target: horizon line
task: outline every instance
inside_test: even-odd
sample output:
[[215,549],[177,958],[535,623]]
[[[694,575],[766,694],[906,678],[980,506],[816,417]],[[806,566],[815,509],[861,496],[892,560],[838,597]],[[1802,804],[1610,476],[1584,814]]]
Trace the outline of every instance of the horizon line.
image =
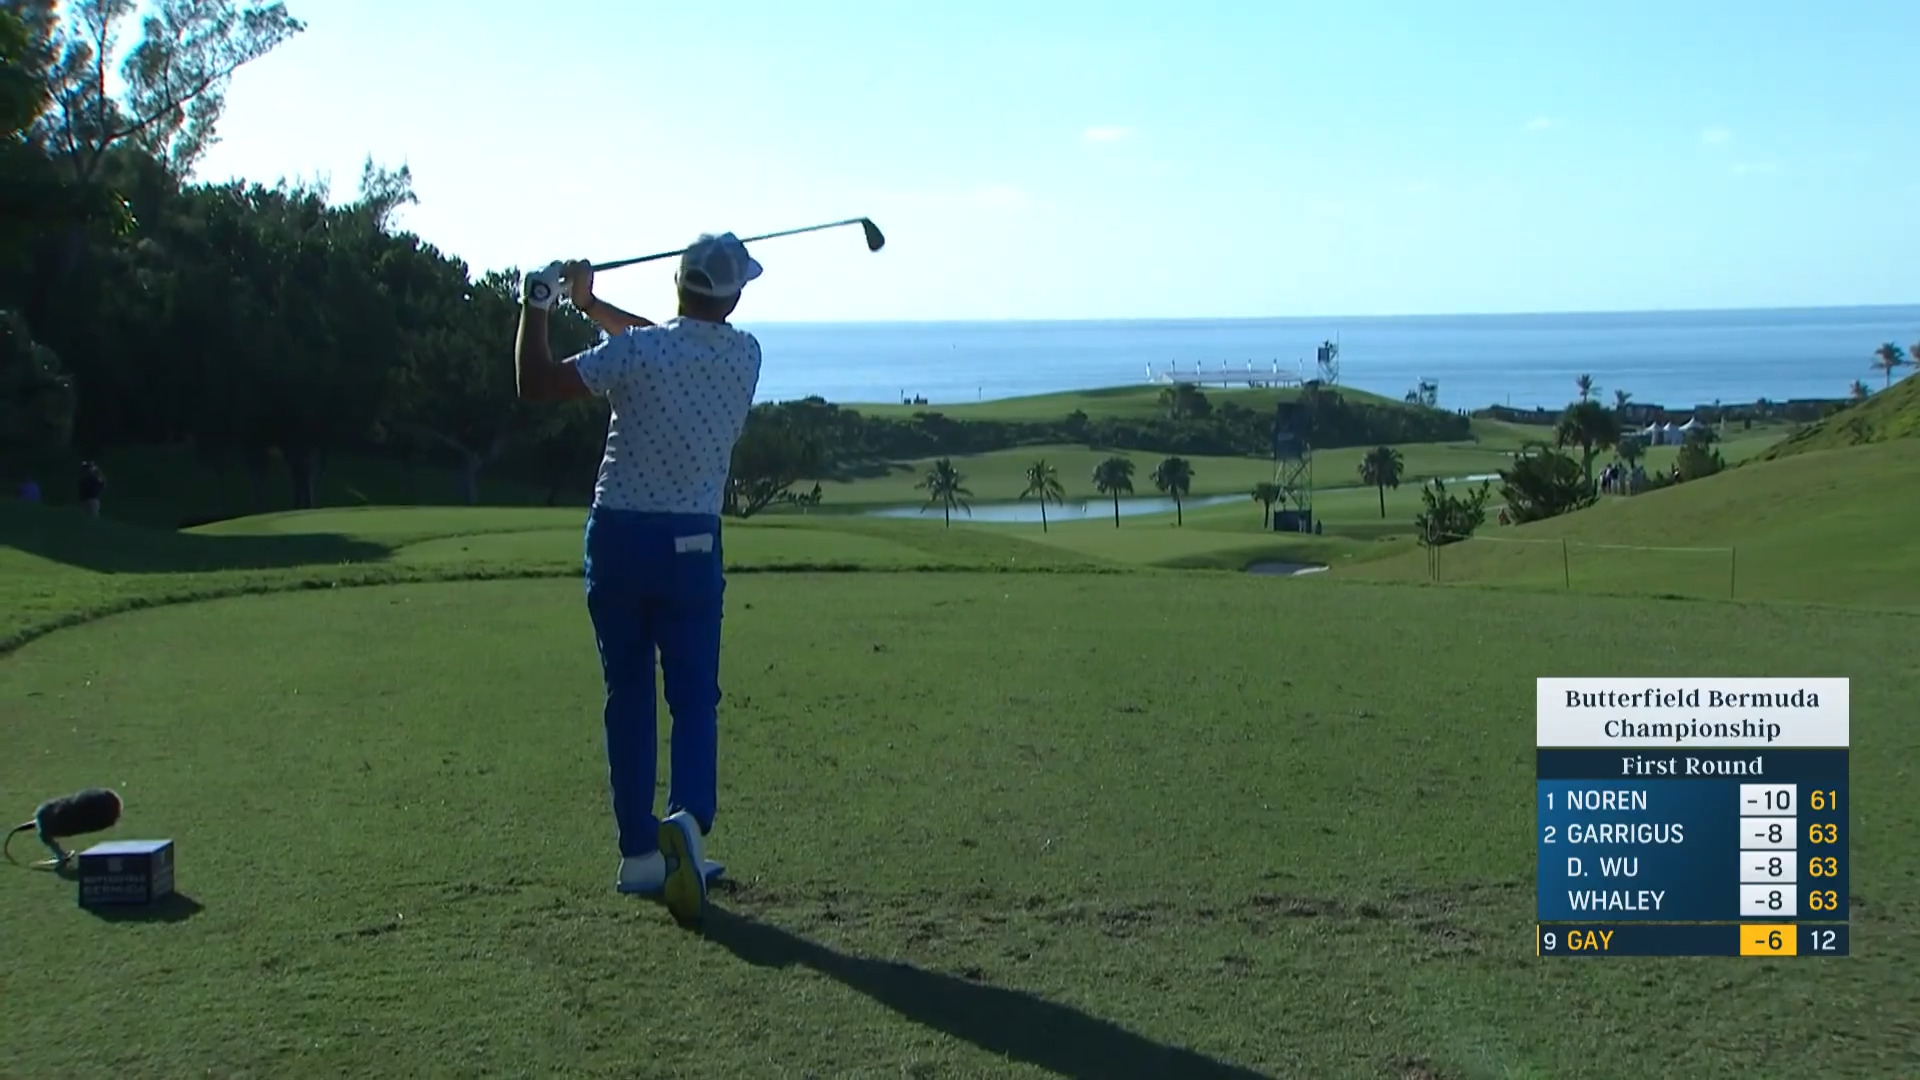
[[1531,317],[1743,314],[1766,312],[1811,312],[1920,310],[1920,300],[1904,303],[1773,305],[1695,308],[1584,309],[1451,312],[1434,311],[1385,314],[1308,314],[1296,315],[1140,316],[1043,318],[767,319],[734,319],[736,325],[785,326],[934,326],[957,325],[1045,325],[1143,323],[1292,321],[1375,321],[1421,319],[1477,319]]

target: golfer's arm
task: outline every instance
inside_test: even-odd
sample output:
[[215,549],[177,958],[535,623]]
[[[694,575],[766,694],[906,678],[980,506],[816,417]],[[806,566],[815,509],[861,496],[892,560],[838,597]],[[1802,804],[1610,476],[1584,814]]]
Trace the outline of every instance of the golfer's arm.
[[516,385],[519,398],[529,401],[562,401],[592,396],[579,374],[553,358],[548,339],[548,320],[546,311],[523,304],[515,344]]
[[593,297],[582,311],[587,316],[609,335],[616,335],[630,328],[656,325],[652,321],[628,312],[597,297]]

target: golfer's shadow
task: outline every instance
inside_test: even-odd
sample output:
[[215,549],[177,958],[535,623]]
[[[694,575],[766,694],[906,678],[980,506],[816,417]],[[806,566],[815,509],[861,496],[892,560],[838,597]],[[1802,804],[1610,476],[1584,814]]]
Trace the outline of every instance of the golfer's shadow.
[[861,993],[906,1018],[999,1055],[1069,1077],[1105,1080],[1264,1080],[1264,1074],[1153,1040],[1070,1007],[1027,994],[928,971],[909,964],[846,955],[768,924],[757,922],[715,907],[706,918],[705,936],[747,963],[763,967],[805,966]]

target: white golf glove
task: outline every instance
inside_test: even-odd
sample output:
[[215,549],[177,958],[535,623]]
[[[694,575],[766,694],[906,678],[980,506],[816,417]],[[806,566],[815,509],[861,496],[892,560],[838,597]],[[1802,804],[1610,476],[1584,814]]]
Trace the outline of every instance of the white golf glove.
[[551,308],[566,292],[561,278],[562,262],[554,261],[542,269],[529,272],[523,277],[522,296],[523,302],[529,306],[543,311]]

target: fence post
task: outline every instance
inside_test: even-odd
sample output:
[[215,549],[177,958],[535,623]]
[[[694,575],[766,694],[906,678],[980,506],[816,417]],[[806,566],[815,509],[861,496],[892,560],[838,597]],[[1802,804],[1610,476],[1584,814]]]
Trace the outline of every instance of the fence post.
[[1563,581],[1566,588],[1570,589],[1570,569],[1568,547],[1568,542],[1564,537],[1562,538],[1563,560]]
[[1730,560],[1729,596],[1731,600],[1736,597],[1737,569],[1737,547],[1729,546]]

